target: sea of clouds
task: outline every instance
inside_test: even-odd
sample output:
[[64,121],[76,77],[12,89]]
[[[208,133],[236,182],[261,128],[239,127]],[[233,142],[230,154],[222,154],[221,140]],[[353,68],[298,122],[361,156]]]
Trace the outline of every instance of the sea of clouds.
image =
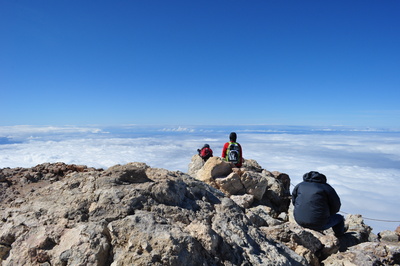
[[359,129],[342,127],[319,128],[311,127],[269,126],[148,126],[124,125],[126,126],[102,127],[89,126],[85,127],[67,126],[60,127],[48,126],[0,126],[0,168],[30,167],[46,162],[64,162],[68,164],[81,164],[98,168],[107,168],[114,165],[132,162],[146,162],[149,166],[187,172],[191,158],[206,142],[214,151],[214,156],[220,156],[223,144],[227,141],[230,131],[237,131],[238,141],[243,147],[244,158],[254,159],[264,168],[270,171],[280,171],[290,175],[293,186],[302,181],[303,174],[310,171],[318,171],[326,175],[329,183],[335,188],[341,199],[343,212],[363,215],[367,224],[373,227],[376,233],[385,230],[394,230],[400,223],[379,221],[372,219],[399,221],[400,197],[400,130]]

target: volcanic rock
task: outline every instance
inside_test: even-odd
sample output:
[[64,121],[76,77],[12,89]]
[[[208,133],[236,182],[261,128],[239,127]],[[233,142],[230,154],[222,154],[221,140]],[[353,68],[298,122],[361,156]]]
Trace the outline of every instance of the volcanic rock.
[[0,265],[207,265],[398,265],[400,261],[400,245],[394,236],[398,235],[394,232],[381,232],[378,237],[371,233],[371,228],[364,223],[361,215],[348,215],[345,222],[348,230],[344,236],[336,238],[331,229],[320,232],[302,228],[290,219],[290,179],[287,174],[264,170],[253,160],[246,160],[242,168],[238,169],[214,156],[201,166],[200,162],[192,163],[195,178],[185,173],[163,169],[152,168],[143,163],[132,163],[114,166],[104,170],[60,163],[39,165],[32,168],[0,168],[0,211]]
[[[141,162],[111,167],[105,171],[72,172],[57,181],[46,183],[8,203],[1,203],[0,241],[0,252],[2,265],[171,265],[293,265],[303,264],[307,261],[285,246],[270,240],[248,219],[242,208],[218,190],[183,173],[151,168]],[[16,178],[11,186],[18,186]]]

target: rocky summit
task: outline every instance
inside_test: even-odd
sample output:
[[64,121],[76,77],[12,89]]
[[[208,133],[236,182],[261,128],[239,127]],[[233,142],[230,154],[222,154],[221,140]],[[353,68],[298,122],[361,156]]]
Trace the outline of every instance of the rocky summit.
[[320,232],[301,228],[292,220],[290,198],[290,178],[287,174],[264,170],[255,160],[246,160],[242,168],[238,169],[217,157],[212,157],[206,163],[196,154],[189,164],[188,173],[152,168],[143,163],[132,163],[114,166],[105,170],[61,163],[39,165],[32,168],[0,168],[1,211],[0,232],[0,265],[226,265],[398,265],[400,261],[399,229],[393,232],[386,231],[374,236],[360,215],[347,215],[346,220],[347,234],[337,239],[331,230]]

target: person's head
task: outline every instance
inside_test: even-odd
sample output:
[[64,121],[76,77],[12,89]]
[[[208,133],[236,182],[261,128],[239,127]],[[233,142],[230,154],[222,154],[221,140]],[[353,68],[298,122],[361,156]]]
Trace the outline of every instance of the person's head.
[[310,171],[312,172],[305,173],[303,176],[303,180],[309,182],[326,183],[327,181],[327,179],[325,175],[320,173],[316,171]]
[[230,141],[232,142],[236,142],[237,138],[237,134],[235,132],[231,132],[229,136]]
[[209,144],[204,144],[203,148],[210,148]]

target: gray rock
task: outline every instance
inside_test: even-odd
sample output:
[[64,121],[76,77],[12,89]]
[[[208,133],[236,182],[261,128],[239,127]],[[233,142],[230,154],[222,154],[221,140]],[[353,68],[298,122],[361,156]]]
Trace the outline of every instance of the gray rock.
[[217,188],[229,196],[230,195],[241,195],[245,194],[246,191],[244,185],[242,184],[240,176],[237,173],[233,172],[226,177],[216,178],[215,181]]
[[323,261],[324,265],[330,265],[334,266],[345,265],[400,265],[400,246],[388,245],[382,243],[376,242],[365,242],[367,243],[362,243],[355,246],[351,247],[348,251],[334,254]]
[[196,178],[200,180],[209,184],[213,184],[215,178],[227,177],[232,171],[232,169],[231,164],[225,161],[218,157],[210,157],[204,165],[197,173]]
[[115,166],[105,171],[75,171],[52,183],[39,179],[35,190],[16,198],[8,204],[0,203],[3,218],[0,222],[0,242],[3,248],[1,265],[23,265],[29,263],[36,265],[201,265],[290,265],[306,264],[306,260],[285,246],[270,240],[246,216],[243,209],[218,190],[181,172],[173,172],[163,169],[155,169],[139,163],[132,163],[127,165]]
[[277,220],[279,219],[274,218],[275,214],[273,210],[269,207],[261,205],[257,206],[246,209],[246,214],[247,216],[255,225],[260,226],[271,226],[280,225],[284,223],[282,220]]
[[253,195],[246,194],[242,195],[233,195],[229,197],[237,204],[243,208],[249,208],[252,204],[254,200],[254,196]]
[[146,164],[142,163],[128,163],[130,164],[122,165],[118,165],[111,167],[104,172],[104,175],[109,176],[116,179],[115,180],[116,182],[125,183],[139,183],[151,181],[147,176],[146,171],[147,168],[149,168]]
[[252,159],[246,159],[243,164],[242,167],[245,171],[249,171],[261,173],[263,170],[263,169],[258,163],[258,162]]
[[6,181],[0,183],[0,265],[7,265],[226,265],[349,265],[399,265],[399,243],[395,241],[396,232],[380,232],[380,240],[372,234],[369,226],[365,225],[361,215],[350,215],[346,217],[347,234],[337,239],[331,229],[321,232],[305,229],[292,222],[286,204],[288,199],[287,188],[288,176],[278,172],[261,171],[255,161],[248,160],[247,168],[235,169],[219,158],[213,157],[198,170],[196,179],[184,173],[148,167],[145,163],[133,163],[115,166],[105,171],[78,165],[54,164],[45,164],[29,169],[20,168],[0,170]]
[[198,171],[204,166],[205,162],[198,154],[192,156],[191,161],[188,166],[188,175],[193,176],[191,177],[196,177]]
[[244,187],[247,194],[249,194],[253,195],[255,199],[260,200],[262,199],[267,188],[268,184],[267,178],[263,175],[259,173],[255,172],[251,172],[247,171],[248,172],[244,172],[240,178],[240,180]]
[[397,233],[393,231],[386,230],[381,232],[378,235],[381,241],[395,242],[399,242],[400,238],[398,234]]

